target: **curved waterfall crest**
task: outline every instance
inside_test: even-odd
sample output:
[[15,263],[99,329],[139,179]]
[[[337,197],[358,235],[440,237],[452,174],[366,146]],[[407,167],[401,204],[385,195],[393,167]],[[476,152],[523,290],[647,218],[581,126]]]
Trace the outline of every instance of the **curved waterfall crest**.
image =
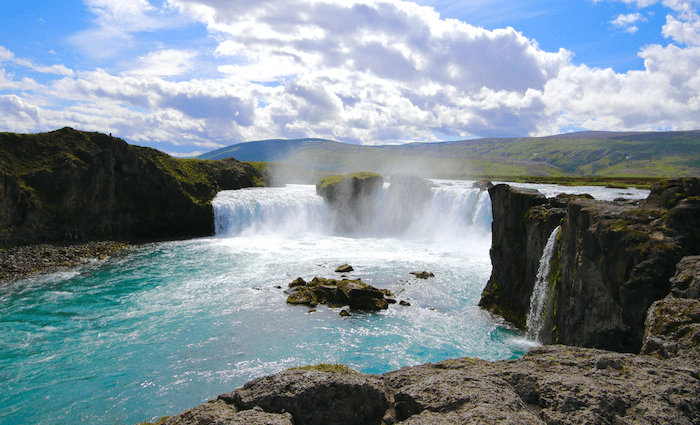
[[551,264],[556,245],[556,239],[561,227],[557,226],[552,232],[549,237],[540,260],[536,280],[533,289],[530,301],[530,309],[526,320],[527,336],[531,339],[539,341],[540,335],[546,322],[545,311],[551,300],[552,292],[549,283],[549,276],[551,269]]
[[[490,236],[492,217],[491,202],[488,192],[470,187],[466,181],[459,184],[438,184],[431,189],[431,200],[418,209],[410,198],[398,200],[388,194],[388,185],[377,198],[376,215],[370,228],[345,236],[394,237],[406,237],[419,240],[429,240],[465,243],[475,236],[482,238]],[[300,236],[309,234],[330,235],[334,233],[333,214],[320,196],[316,194],[314,186],[304,185],[289,185],[283,188],[257,188],[220,192],[213,201],[216,235],[220,237],[235,236],[252,236],[258,234],[276,234],[282,236]]]

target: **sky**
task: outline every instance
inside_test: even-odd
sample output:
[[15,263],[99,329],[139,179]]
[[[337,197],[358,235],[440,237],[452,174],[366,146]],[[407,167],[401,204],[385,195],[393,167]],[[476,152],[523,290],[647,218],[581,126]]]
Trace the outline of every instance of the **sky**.
[[700,129],[700,0],[539,0],[515,2],[502,0],[292,0],[93,0],[71,1],[26,0],[4,4],[0,10],[0,131],[30,133],[49,131],[68,126],[80,130],[110,133],[134,144],[153,147],[177,156],[189,156],[241,142],[278,138],[318,138],[369,145],[459,140],[483,137],[542,136],[583,130],[632,131]]

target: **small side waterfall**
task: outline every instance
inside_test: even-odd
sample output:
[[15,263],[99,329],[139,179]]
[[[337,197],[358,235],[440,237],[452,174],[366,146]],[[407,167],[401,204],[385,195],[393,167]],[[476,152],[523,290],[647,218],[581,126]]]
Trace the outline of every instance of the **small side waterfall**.
[[549,276],[551,268],[551,262],[554,252],[556,243],[556,239],[560,229],[560,225],[553,230],[547,242],[540,260],[535,285],[534,285],[530,301],[530,308],[526,322],[528,338],[539,341],[541,331],[543,330],[546,318],[544,314],[546,306],[548,305],[551,297],[551,293],[549,285]]

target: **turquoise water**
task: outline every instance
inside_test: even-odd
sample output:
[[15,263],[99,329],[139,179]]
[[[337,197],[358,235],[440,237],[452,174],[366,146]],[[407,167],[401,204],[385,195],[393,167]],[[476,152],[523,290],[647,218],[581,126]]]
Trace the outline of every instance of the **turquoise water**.
[[[0,289],[0,424],[133,424],[178,412],[236,388],[250,379],[300,365],[322,363],[343,363],[366,373],[380,373],[411,365],[462,356],[496,359],[519,358],[529,346],[520,335],[476,306],[491,269],[488,251],[490,244],[490,201],[461,183],[442,182],[434,191],[434,200],[423,217],[400,234],[382,234],[380,223],[364,236],[335,235],[329,229],[329,213],[310,187],[302,186],[280,189],[259,189],[222,193],[215,203],[218,227],[216,237],[143,245],[112,259],[94,262],[70,271],[16,281]],[[398,299],[410,301],[411,307],[395,305],[379,313],[355,313],[349,318],[340,318],[338,310],[320,306],[311,314],[306,307],[286,305],[284,289],[294,278],[335,277],[334,269],[342,263],[351,263],[356,271],[350,274],[375,286],[392,290]],[[425,269],[434,273],[435,279],[418,280],[408,272]]]

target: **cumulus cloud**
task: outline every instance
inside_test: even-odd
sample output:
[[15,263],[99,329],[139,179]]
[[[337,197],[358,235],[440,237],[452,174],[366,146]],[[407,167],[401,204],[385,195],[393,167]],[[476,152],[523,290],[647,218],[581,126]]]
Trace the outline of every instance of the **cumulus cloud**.
[[[95,37],[107,56],[121,49],[116,40],[127,44],[140,32],[173,27],[165,17],[175,16],[174,21],[196,20],[205,25],[216,47],[210,51],[183,50],[161,45],[120,72],[102,70],[62,71],[15,58],[13,54],[0,46],[0,64],[9,62],[41,72],[55,71],[56,78],[43,84],[25,79],[20,81],[0,67],[0,90],[13,93],[2,98],[3,128],[57,128],[68,125],[88,130],[111,132],[134,142],[161,142],[207,149],[247,140],[274,138],[320,137],[354,143],[377,144],[392,141],[432,141],[438,134],[458,138],[473,136],[516,136],[557,133],[567,129],[628,130],[697,128],[700,110],[700,49],[697,42],[697,9],[691,1],[663,0],[671,12],[662,33],[680,45],[646,46],[639,53],[645,68],[625,73],[573,64],[569,50],[546,51],[513,28],[487,30],[442,17],[431,8],[400,0],[255,0],[232,2],[221,0],[170,0],[158,8],[144,0],[88,0],[96,25],[75,37]],[[611,23],[631,33],[646,18],[640,12],[617,16]],[[647,7],[661,0],[622,0],[632,6]]]
[[167,49],[156,52],[152,52],[145,56],[139,58],[138,60],[140,67],[126,72],[129,75],[149,77],[177,76],[193,69],[193,60],[197,57],[197,53],[192,51],[186,50]]
[[[634,5],[639,8],[645,8],[656,4],[660,4],[676,13],[676,16],[669,14],[666,17],[666,23],[662,30],[662,35],[679,43],[691,46],[696,46],[700,45],[700,12],[699,14],[700,2],[697,0],[607,0],[621,2],[627,4]],[[625,21],[636,14],[621,15],[612,23],[618,26],[625,26]],[[594,0],[595,4],[606,0]],[[631,26],[626,26],[627,30],[635,27]],[[618,25],[616,21],[622,17]],[[626,25],[631,25],[635,22],[632,22]]]
[[19,97],[15,95],[0,95],[0,126],[10,131],[17,132],[25,132],[35,128],[41,124],[40,110],[38,107],[28,104]]

